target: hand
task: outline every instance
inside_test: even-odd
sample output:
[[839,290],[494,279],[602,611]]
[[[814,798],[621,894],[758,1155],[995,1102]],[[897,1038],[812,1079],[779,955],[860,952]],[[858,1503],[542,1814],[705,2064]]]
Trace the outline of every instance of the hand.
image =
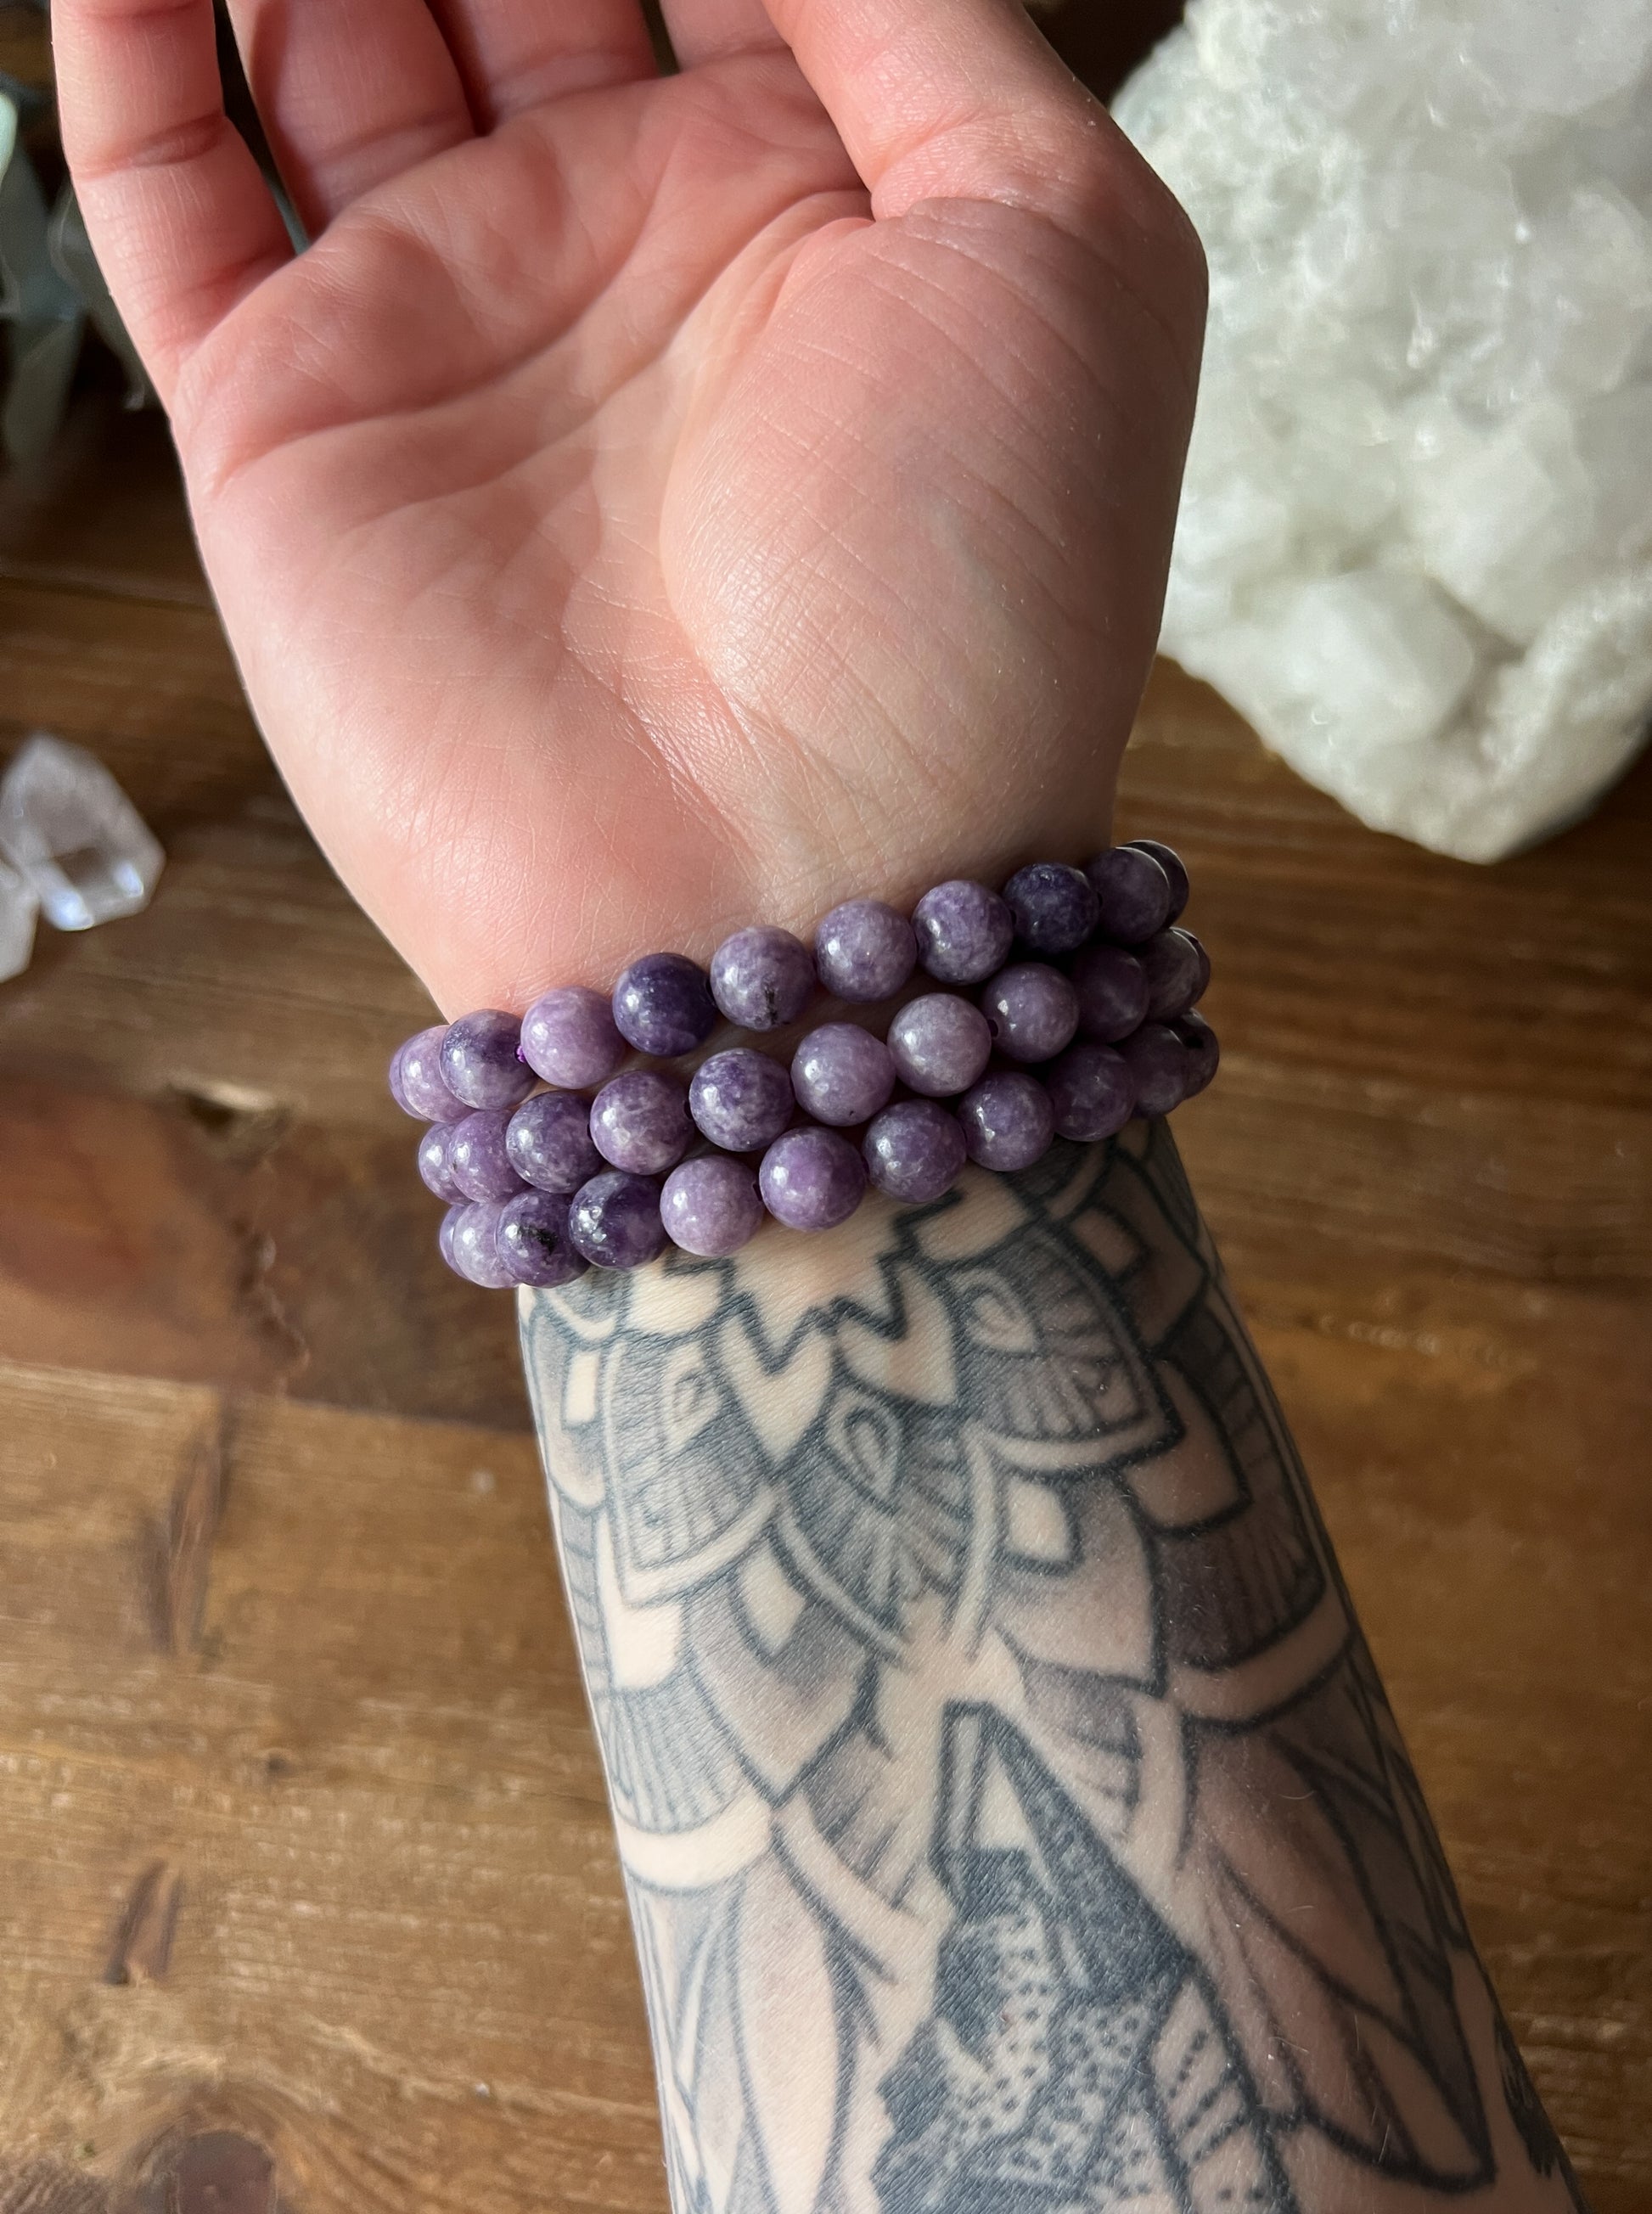
[[1009,0],[667,0],[682,73],[660,76],[634,0],[230,0],[259,108],[312,245],[297,258],[250,154],[223,116],[210,0],[57,0],[55,38],[65,142],[95,248],[173,419],[205,560],[256,713],[297,801],[345,879],[446,1007],[522,1004],[551,981],[609,981],[628,957],[664,945],[704,955],[742,920],[811,921],[850,892],[912,896],[941,874],[1001,871],[1039,853],[1079,858],[1106,834],[1116,766],[1152,653],[1198,352],[1203,269],[1176,206]]

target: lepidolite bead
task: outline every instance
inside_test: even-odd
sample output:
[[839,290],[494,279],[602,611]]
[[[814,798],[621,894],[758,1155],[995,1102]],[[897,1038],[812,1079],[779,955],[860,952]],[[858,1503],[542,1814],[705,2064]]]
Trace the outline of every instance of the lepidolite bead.
[[951,880],[932,889],[919,901],[912,918],[920,962],[927,972],[942,982],[972,985],[987,980],[1005,962],[1013,941],[1015,925],[1006,900],[983,885],[970,880]]
[[1149,988],[1148,1018],[1166,1022],[1187,1012],[1201,994],[1208,980],[1208,964],[1202,946],[1190,934],[1172,927],[1160,932],[1137,950]]
[[610,996],[587,987],[564,987],[545,993],[529,1010],[522,1020],[520,1043],[527,1064],[548,1084],[566,1090],[579,1090],[598,1086],[615,1073],[627,1056],[627,1047],[615,1022]]
[[517,1285],[547,1288],[563,1284],[584,1273],[589,1263],[573,1245],[568,1232],[571,1196],[530,1189],[504,1204],[496,1228],[496,1245],[500,1261],[511,1280]]
[[1207,949],[1196,933],[1181,926],[1181,933],[1193,946],[1199,963],[1199,974],[1196,1000],[1202,997],[1210,981],[1211,974],[1211,961]]
[[1079,1005],[1074,986],[1056,970],[1043,963],[1013,963],[993,978],[982,995],[982,1007],[995,1044],[1007,1057],[1026,1063],[1051,1059],[1073,1040],[1079,1021]]
[[1097,894],[1083,871],[1064,863],[1035,863],[1016,872],[1005,887],[1004,898],[1012,913],[1017,936],[1030,950],[1045,956],[1073,951],[1088,939],[1096,927],[1099,911]]
[[1137,1112],[1145,1116],[1161,1116],[1171,1113],[1184,1099],[1190,1071],[1188,1050],[1175,1031],[1163,1024],[1149,1020],[1116,1049],[1129,1067],[1135,1088]]
[[1136,955],[1114,945],[1097,945],[1086,947],[1073,960],[1068,973],[1077,997],[1080,1035],[1091,1040],[1109,1043],[1129,1034],[1147,1018],[1150,989],[1146,972]]
[[1000,1171],[1013,1171],[1030,1166],[1047,1152],[1054,1136],[1054,1117],[1049,1097],[1040,1081],[1018,1070],[989,1073],[965,1096],[958,1112],[970,1158],[983,1167]]
[[1147,854],[1157,860],[1165,872],[1171,889],[1171,904],[1166,919],[1167,923],[1176,921],[1187,905],[1190,892],[1189,873],[1180,856],[1165,843],[1151,839],[1137,839],[1126,841],[1128,846]]
[[605,1164],[590,1135],[589,1103],[566,1092],[548,1092],[535,1095],[516,1110],[506,1129],[506,1153],[518,1176],[528,1184],[550,1193],[568,1195],[602,1171]]
[[474,1202],[505,1199],[521,1190],[523,1181],[510,1158],[506,1143],[511,1111],[503,1109],[477,1110],[452,1128],[448,1153],[448,1168],[452,1179],[465,1197]]
[[891,1021],[886,1040],[898,1077],[914,1091],[933,1098],[957,1096],[968,1089],[983,1073],[992,1051],[993,1036],[987,1018],[974,1004],[951,993],[927,994],[906,1004]]
[[434,1123],[424,1133],[418,1149],[417,1162],[421,1180],[433,1195],[452,1205],[462,1202],[466,1196],[454,1179],[449,1163],[449,1152],[456,1124]]
[[1217,1072],[1221,1054],[1216,1034],[1207,1020],[1196,1012],[1189,1012],[1172,1026],[1187,1055],[1184,1098],[1191,1098],[1207,1088]]
[[887,1103],[895,1083],[895,1063],[888,1046],[854,1023],[822,1024],[802,1040],[791,1064],[792,1084],[798,1103],[820,1122],[841,1128],[866,1122]]
[[481,1010],[449,1024],[440,1050],[441,1073],[450,1092],[471,1109],[509,1107],[521,1101],[534,1087],[535,1073],[519,1056],[520,1024],[518,1018],[501,1010]]
[[473,1202],[451,1210],[443,1230],[442,1251],[455,1271],[468,1281],[484,1288],[500,1289],[513,1281],[498,1248],[497,1232],[502,1208],[499,1202]]
[[917,945],[912,924],[889,904],[872,898],[847,902],[831,911],[817,927],[814,945],[815,965],[822,985],[836,997],[856,1003],[871,1003],[890,997],[905,984],[917,962]]
[[441,1053],[448,1026],[437,1024],[424,1030],[401,1045],[391,1059],[389,1086],[398,1105],[409,1116],[431,1122],[451,1122],[459,1120],[467,1110],[467,1104],[450,1090],[442,1073]]
[[868,1174],[860,1151],[835,1130],[805,1126],[783,1134],[767,1149],[758,1173],[761,1195],[768,1212],[786,1226],[806,1232],[832,1228],[852,1214],[864,1196]]
[[712,1055],[696,1071],[689,1089],[689,1111],[697,1128],[714,1145],[733,1153],[762,1150],[785,1129],[792,1119],[795,1105],[792,1079],[785,1065],[767,1054],[737,1047]]
[[725,1257],[745,1245],[763,1220],[765,1210],[754,1171],[725,1152],[696,1158],[677,1166],[665,1180],[659,1202],[661,1218],[669,1238],[684,1251],[706,1257]]
[[964,1166],[967,1152],[964,1130],[956,1116],[927,1098],[902,1101],[887,1108],[872,1122],[864,1137],[862,1150],[872,1183],[887,1196],[906,1203],[923,1203],[939,1198],[952,1187]]
[[655,1179],[612,1169],[590,1180],[572,1197],[568,1215],[568,1234],[576,1250],[588,1261],[607,1269],[625,1269],[641,1266],[663,1252],[668,1238],[660,1214],[660,1186]]
[[642,957],[625,969],[615,988],[612,1001],[613,1019],[622,1037],[636,1049],[662,1058],[688,1054],[704,1041],[717,1024],[718,1012],[706,972],[683,954],[659,951]]
[[798,1019],[808,1006],[817,985],[814,961],[807,948],[790,932],[773,927],[750,927],[733,934],[719,947],[710,964],[710,985],[715,1004],[727,1020],[750,1031],[762,1032],[783,1027]]
[[1172,911],[1172,890],[1168,876],[1155,857],[1135,845],[1113,847],[1090,862],[1086,874],[1098,897],[1100,932],[1108,939],[1125,945],[1139,945],[1166,927]]
[[1058,1059],[1044,1079],[1052,1107],[1055,1133],[1063,1138],[1091,1143],[1104,1140],[1122,1129],[1135,1110],[1135,1088],[1130,1068],[1120,1052],[1104,1043],[1080,1041]]
[[635,1068],[621,1072],[601,1089],[592,1103],[590,1114],[590,1136],[597,1149],[614,1167],[640,1175],[656,1175],[680,1160],[692,1137],[687,1086],[663,1071]]

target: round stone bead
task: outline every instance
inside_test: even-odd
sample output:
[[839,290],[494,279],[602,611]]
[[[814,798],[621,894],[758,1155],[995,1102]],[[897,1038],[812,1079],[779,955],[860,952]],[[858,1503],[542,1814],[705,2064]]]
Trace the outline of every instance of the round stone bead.
[[452,1092],[442,1073],[441,1049],[448,1031],[446,1026],[437,1024],[424,1030],[401,1045],[391,1059],[389,1081],[393,1098],[406,1114],[431,1122],[454,1122],[467,1111],[467,1105]]
[[642,1265],[662,1253],[668,1240],[660,1214],[660,1187],[655,1179],[613,1169],[595,1177],[572,1196],[568,1216],[568,1235],[576,1250],[588,1261],[607,1269],[627,1269]]
[[1136,839],[1126,842],[1129,846],[1149,855],[1159,862],[1170,884],[1172,902],[1166,919],[1167,923],[1176,921],[1186,907],[1191,891],[1189,873],[1179,855],[1165,843],[1151,839]]
[[1048,1150],[1054,1135],[1054,1116],[1049,1095],[1040,1081],[1018,1070],[989,1073],[966,1095],[958,1111],[969,1156],[982,1167],[1000,1171],[1013,1171],[1031,1165]]
[[496,1244],[500,1260],[513,1283],[536,1287],[554,1287],[585,1273],[589,1263],[572,1244],[567,1231],[571,1196],[531,1189],[505,1203],[497,1224]]
[[954,984],[977,984],[992,976],[1007,957],[1014,936],[1015,922],[1004,899],[981,884],[968,880],[951,880],[932,889],[919,901],[912,918],[920,962],[927,973],[940,982]]
[[1110,849],[1089,863],[1086,873],[1099,901],[1099,931],[1109,939],[1124,945],[1138,945],[1166,926],[1172,909],[1172,890],[1167,875],[1155,858],[1138,847],[1126,846]]
[[474,1202],[506,1199],[521,1190],[523,1181],[508,1155],[507,1135],[511,1116],[508,1110],[477,1110],[453,1127],[448,1153],[448,1171],[463,1196]]
[[913,1099],[891,1104],[875,1118],[866,1133],[862,1150],[872,1184],[887,1196],[907,1203],[921,1203],[938,1199],[952,1187],[965,1162],[967,1152],[964,1130],[956,1116],[930,1099]]
[[775,927],[745,927],[727,939],[718,949],[710,965],[710,987],[716,1005],[727,1020],[751,1031],[764,1032],[785,1026],[801,1018],[813,995],[817,982],[814,963],[807,948],[791,933]]
[[454,1244],[454,1238],[458,1221],[468,1203],[460,1201],[448,1208],[438,1228],[437,1238],[438,1250],[444,1263],[456,1273],[460,1273]]
[[698,1157],[676,1167],[666,1179],[660,1197],[660,1216],[668,1236],[681,1249],[698,1256],[719,1258],[734,1253],[747,1243],[762,1222],[765,1212],[756,1175],[748,1165],[723,1152]]
[[598,1153],[615,1167],[638,1175],[654,1175],[667,1170],[681,1159],[693,1135],[687,1086],[664,1071],[635,1068],[621,1072],[598,1092],[590,1110],[590,1135]]
[[615,1022],[610,997],[589,987],[564,987],[545,993],[529,1010],[521,1024],[521,1048],[528,1066],[549,1084],[568,1091],[597,1086],[615,1073],[626,1058],[627,1048]]
[[792,1118],[795,1105],[792,1079],[785,1065],[769,1055],[750,1049],[735,1048],[711,1055],[696,1072],[689,1088],[689,1111],[697,1128],[713,1144],[733,1153],[762,1150],[785,1129]]
[[521,1101],[534,1087],[534,1073],[519,1056],[520,1024],[518,1018],[501,1010],[480,1010],[449,1025],[441,1049],[441,1073],[450,1090],[470,1109],[509,1107]]
[[917,962],[917,944],[912,924],[889,904],[872,898],[847,902],[831,911],[817,927],[814,945],[815,964],[821,982],[830,994],[853,1003],[871,1003],[890,997],[905,984]]
[[1209,982],[1212,971],[1210,958],[1208,951],[1197,935],[1183,926],[1180,933],[1194,947],[1199,963],[1199,973],[1196,1000],[1202,997]]
[[1073,1040],[1079,1021],[1079,1003],[1074,986],[1056,970],[1043,963],[1013,963],[993,978],[982,995],[982,1006],[998,1049],[1017,1061],[1035,1062],[1052,1058]]
[[1129,1067],[1119,1051],[1103,1043],[1081,1042],[1074,1045],[1055,1063],[1045,1079],[1058,1136],[1090,1143],[1110,1138],[1129,1120],[1135,1109],[1135,1090]]
[[1151,1019],[1116,1049],[1126,1062],[1135,1087],[1137,1113],[1149,1118],[1170,1114],[1185,1098],[1189,1068],[1188,1051],[1175,1030]]
[[1213,1079],[1219,1066],[1220,1050],[1216,1035],[1207,1020],[1196,1012],[1189,1012],[1172,1026],[1188,1056],[1185,1069],[1184,1098],[1191,1098],[1205,1090]]
[[497,1232],[502,1208],[499,1202],[474,1202],[450,1211],[441,1241],[443,1254],[454,1271],[472,1283],[486,1288],[505,1288],[513,1281],[498,1249]]
[[1012,913],[1018,938],[1031,950],[1046,956],[1070,952],[1086,942],[1096,928],[1099,912],[1098,896],[1083,871],[1066,864],[1043,861],[1021,869],[1006,884],[1003,896]]
[[1190,933],[1172,927],[1158,933],[1137,950],[1149,988],[1147,1016],[1153,1020],[1168,1021],[1185,1013],[1200,996],[1208,978],[1208,964],[1202,946]]
[[563,1091],[536,1094],[515,1110],[506,1130],[506,1152],[512,1166],[525,1183],[548,1193],[569,1195],[603,1169],[604,1162],[590,1136],[590,1105],[584,1100]]
[[836,1131],[813,1126],[792,1129],[775,1140],[765,1153],[759,1171],[760,1191],[768,1211],[787,1227],[815,1232],[832,1228],[852,1214],[864,1196],[868,1173],[860,1150]]
[[986,1017],[970,1002],[951,993],[928,994],[908,1003],[892,1019],[886,1040],[899,1078],[915,1092],[933,1098],[957,1096],[970,1088],[982,1074],[991,1054],[994,1036]]
[[707,1038],[717,1024],[718,1012],[706,972],[683,954],[658,951],[634,962],[622,974],[613,993],[612,1017],[622,1037],[638,1050],[664,1058],[689,1053]]
[[843,1128],[866,1121],[887,1103],[895,1083],[895,1063],[888,1046],[854,1023],[823,1024],[808,1034],[800,1043],[791,1064],[792,1084],[798,1103],[820,1122]]
[[418,1149],[417,1162],[421,1180],[435,1196],[450,1204],[461,1203],[466,1196],[452,1176],[448,1156],[456,1124],[435,1123],[424,1133]]
[[1095,945],[1083,949],[1073,960],[1068,973],[1077,997],[1080,1035],[1087,1039],[1108,1044],[1128,1035],[1147,1017],[1150,987],[1140,958],[1124,949],[1111,945]]

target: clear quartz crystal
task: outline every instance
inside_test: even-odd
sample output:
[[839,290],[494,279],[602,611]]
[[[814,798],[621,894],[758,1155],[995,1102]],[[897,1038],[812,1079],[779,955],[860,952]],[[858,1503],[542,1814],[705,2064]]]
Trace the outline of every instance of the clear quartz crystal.
[[39,905],[38,899],[29,882],[0,859],[0,982],[17,976],[28,967],[32,954]]
[[78,931],[138,912],[148,904],[164,862],[162,849],[108,771],[89,751],[43,733],[31,737],[15,756],[0,781],[0,848],[31,886],[48,920],[62,931]]

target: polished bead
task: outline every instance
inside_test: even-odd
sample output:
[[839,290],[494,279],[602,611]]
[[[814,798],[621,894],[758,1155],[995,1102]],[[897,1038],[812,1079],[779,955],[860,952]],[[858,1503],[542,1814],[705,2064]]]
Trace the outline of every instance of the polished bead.
[[453,1122],[460,1120],[468,1110],[467,1104],[454,1094],[442,1074],[441,1053],[447,1026],[437,1024],[421,1031],[401,1045],[391,1059],[389,1082],[393,1098],[406,1114],[431,1122]]
[[979,1165],[995,1171],[1010,1171],[1025,1168],[1041,1158],[1049,1147],[1054,1135],[1053,1110],[1046,1089],[1037,1079],[1018,1070],[988,1073],[963,1100],[958,1111],[970,1158]]
[[1135,1091],[1130,1068],[1118,1050],[1104,1043],[1080,1041],[1054,1062],[1044,1079],[1049,1097],[1057,1136],[1092,1143],[1110,1137],[1124,1126],[1135,1110]]
[[783,1027],[801,1018],[817,986],[814,962],[809,950],[790,932],[774,927],[750,927],[733,934],[718,948],[710,965],[710,986],[716,1005],[726,1019],[749,1031],[762,1032]]
[[1168,876],[1154,857],[1137,846],[1116,847],[1093,859],[1086,872],[1099,899],[1099,933],[1109,939],[1124,945],[1139,945],[1166,927],[1172,911],[1172,890]]
[[697,1128],[712,1143],[731,1153],[762,1150],[785,1129],[792,1118],[795,1105],[792,1079],[786,1066],[770,1055],[747,1048],[735,1048],[711,1055],[695,1073],[689,1090],[689,1111]]
[[590,1106],[590,1133],[598,1153],[615,1167],[641,1176],[663,1172],[682,1158],[693,1135],[685,1085],[663,1070],[635,1068],[621,1072],[599,1091]]
[[791,1064],[792,1084],[798,1104],[820,1122],[841,1127],[864,1122],[888,1101],[895,1082],[895,1063],[888,1046],[856,1024],[839,1023],[823,1025],[810,1032],[800,1043]]
[[902,1101],[884,1109],[869,1125],[861,1147],[872,1184],[887,1196],[906,1203],[922,1203],[939,1198],[952,1187],[964,1164],[967,1151],[964,1130],[956,1116],[928,1098]]
[[1168,1021],[1189,1011],[1202,991],[1208,975],[1208,963],[1202,945],[1189,933],[1173,927],[1160,932],[1136,950],[1150,989],[1147,1015],[1153,1020]]
[[497,1232],[502,1206],[499,1201],[473,1202],[450,1211],[441,1241],[443,1254],[454,1271],[472,1283],[487,1288],[505,1288],[513,1281],[498,1248]]
[[474,1202],[505,1199],[521,1190],[523,1181],[508,1154],[507,1135],[511,1116],[509,1110],[476,1110],[452,1128],[447,1164],[450,1174],[463,1196]]
[[750,1165],[725,1152],[695,1158],[674,1169],[665,1181],[660,1198],[660,1214],[668,1237],[682,1250],[703,1257],[721,1257],[732,1254],[749,1241],[763,1220],[765,1211],[756,1174]]
[[1116,1049],[1128,1065],[1135,1086],[1137,1114],[1149,1117],[1166,1116],[1184,1101],[1190,1071],[1188,1050],[1175,1031],[1161,1023],[1148,1021]]
[[615,1024],[609,996],[588,987],[563,987],[548,992],[532,1005],[522,1021],[520,1043],[527,1064],[548,1083],[566,1090],[582,1090],[600,1085],[615,1073],[626,1058],[627,1048]]
[[421,1180],[436,1196],[451,1204],[459,1204],[467,1197],[455,1179],[449,1163],[449,1151],[456,1124],[432,1123],[423,1135],[418,1149],[417,1164]]
[[567,1195],[602,1171],[605,1164],[590,1136],[589,1102],[566,1092],[553,1091],[535,1095],[514,1111],[506,1131],[506,1151],[512,1165],[523,1182],[548,1192]]
[[815,964],[821,982],[829,993],[851,1002],[870,1003],[890,997],[904,985],[916,963],[917,946],[912,924],[889,904],[874,899],[860,899],[841,904],[825,917],[817,929],[814,945]]
[[450,1269],[460,1274],[454,1244],[455,1234],[459,1221],[469,1202],[460,1201],[449,1207],[438,1227],[437,1242],[440,1256]]
[[1196,1000],[1202,996],[1209,983],[1212,972],[1210,957],[1202,942],[1195,933],[1181,926],[1181,934],[1186,938],[1195,949],[1199,964],[1199,970]]
[[448,1027],[440,1052],[441,1073],[450,1090],[468,1106],[475,1109],[515,1105],[534,1088],[535,1073],[519,1056],[520,1020],[500,1010],[482,1010],[462,1018]]
[[1167,845],[1152,839],[1136,839],[1127,841],[1129,846],[1154,858],[1165,872],[1171,890],[1171,904],[1166,919],[1167,923],[1176,921],[1186,907],[1191,891],[1189,873],[1179,855]]
[[1079,1008],[1075,989],[1065,976],[1044,963],[1011,964],[991,980],[982,997],[982,1006],[997,1048],[1012,1059],[1027,1063],[1052,1058],[1070,1043],[1078,1027]]
[[1189,1012],[1172,1026],[1187,1055],[1184,1098],[1191,1098],[1207,1088],[1217,1072],[1221,1054],[1216,1035],[1208,1022],[1196,1012]]
[[661,1253],[668,1241],[659,1208],[660,1187],[656,1179],[613,1169],[593,1178],[572,1198],[567,1232],[577,1251],[593,1264],[622,1270],[642,1265]]
[[860,1150],[835,1130],[803,1126],[783,1134],[767,1149],[759,1171],[760,1190],[768,1211],[786,1226],[807,1232],[829,1229],[847,1219],[860,1203],[867,1183],[867,1170]]
[[920,961],[926,971],[940,982],[955,984],[980,983],[994,974],[1007,957],[1014,936],[1014,920],[1004,899],[984,885],[970,880],[951,880],[930,890],[919,902],[912,917]]
[[1130,1033],[1147,1017],[1149,994],[1147,977],[1136,955],[1116,945],[1100,944],[1086,947],[1073,958],[1068,973],[1077,997],[1080,1036],[1096,1042],[1111,1043]]
[[975,1005],[952,993],[935,993],[915,999],[901,1009],[890,1025],[887,1042],[898,1078],[915,1092],[934,1098],[955,1096],[967,1090],[982,1074],[991,1054],[994,1036],[987,1018]]
[[716,1026],[719,1014],[705,971],[682,954],[658,951],[633,963],[622,974],[613,993],[612,1015],[621,1037],[636,1049],[662,1058],[688,1054],[704,1041]]
[[1098,895],[1083,871],[1067,864],[1042,861],[1019,870],[1005,886],[1004,897],[1012,913],[1017,936],[1030,950],[1048,956],[1069,952],[1084,944],[1096,928],[1098,914]]
[[571,1195],[530,1189],[505,1203],[497,1224],[496,1244],[499,1259],[513,1283],[523,1286],[549,1288],[563,1284],[584,1273],[589,1263],[573,1245],[568,1233]]

